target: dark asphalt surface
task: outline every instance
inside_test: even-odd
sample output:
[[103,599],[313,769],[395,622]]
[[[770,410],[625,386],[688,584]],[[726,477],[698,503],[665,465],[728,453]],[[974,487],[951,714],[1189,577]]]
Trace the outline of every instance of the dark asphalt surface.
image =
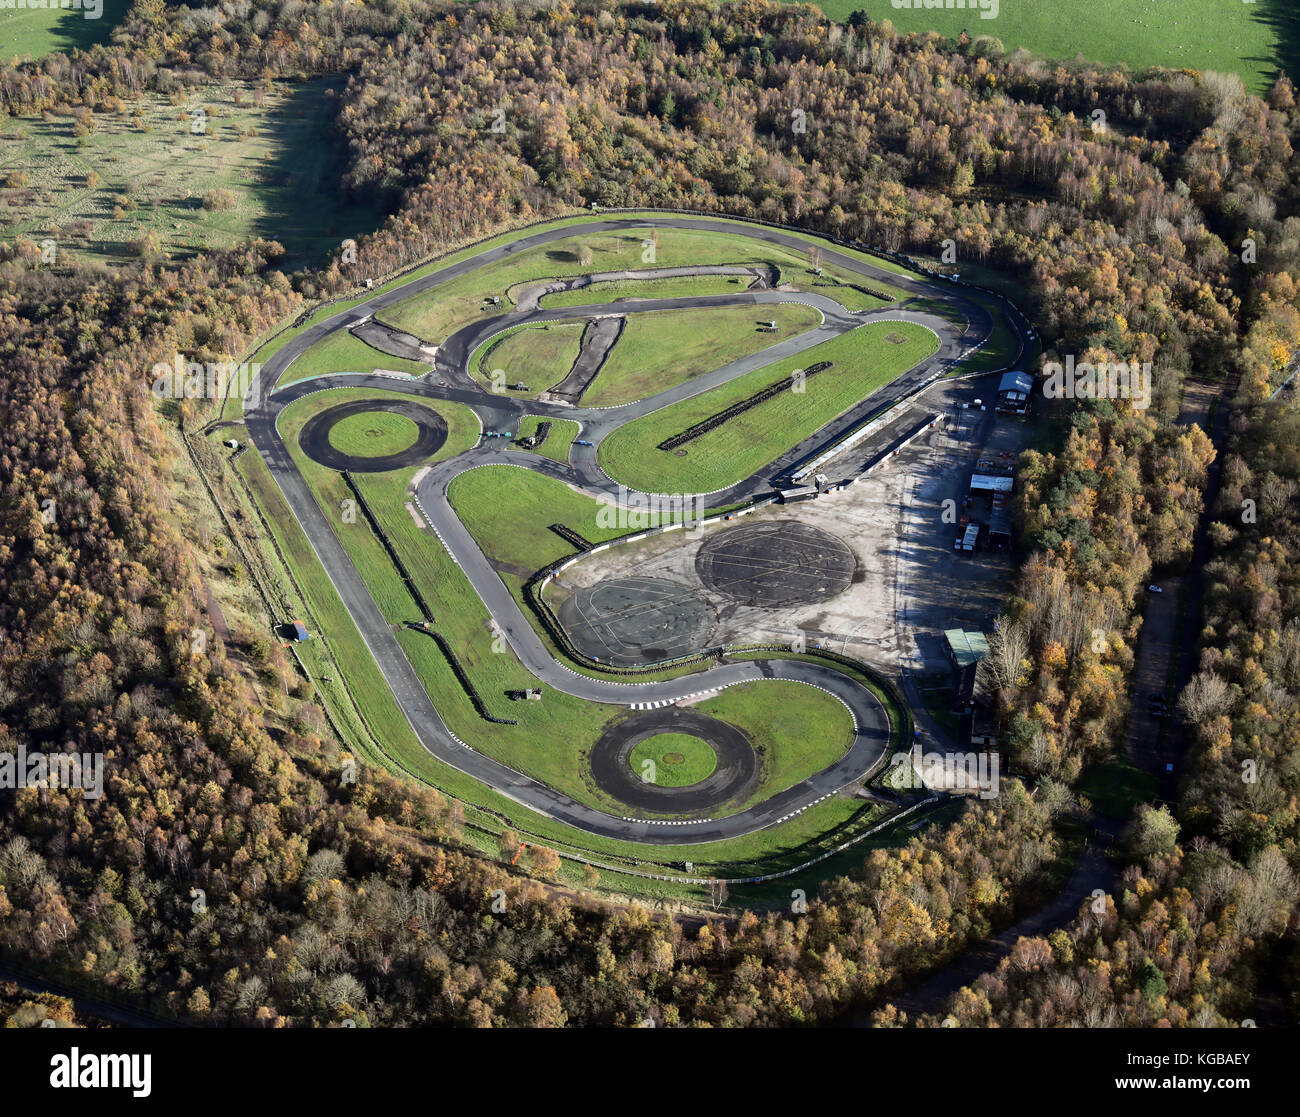
[[[757,783],[759,772],[758,754],[742,732],[728,723],[690,709],[667,707],[634,715],[608,728],[593,746],[590,759],[593,778],[602,789],[630,807],[658,813],[700,813],[746,797]],[[629,755],[641,740],[660,733],[681,733],[698,737],[710,743],[717,757],[716,769],[702,781],[685,787],[668,787],[641,780],[629,762]]]
[[849,588],[858,566],[850,546],[831,533],[794,520],[779,519],[760,523],[737,525],[714,535],[698,548],[695,559],[696,574],[705,586],[746,605],[773,608],[826,601]]
[[[435,757],[535,811],[579,829],[608,838],[659,844],[699,843],[735,837],[776,824],[872,771],[883,759],[889,743],[887,714],[872,692],[837,670],[807,661],[737,661],[667,682],[627,683],[580,674],[555,661],[447,500],[447,487],[457,474],[482,464],[512,464],[539,471],[594,495],[617,496],[618,488],[596,464],[599,440],[621,425],[874,320],[910,321],[931,328],[941,340],[938,352],[755,475],[712,497],[714,506],[766,491],[774,478],[885,402],[940,376],[988,335],[992,324],[986,312],[954,287],[898,274],[825,247],[822,261],[918,296],[945,298],[967,321],[960,333],[935,314],[896,309],[852,314],[822,295],[767,291],[617,304],[620,316],[657,310],[794,301],[816,307],[824,315],[822,326],[636,403],[600,410],[502,399],[486,393],[469,378],[465,362],[479,344],[497,331],[528,322],[594,317],[611,312],[611,304],[512,312],[459,329],[438,350],[435,373],[447,384],[359,375],[322,376],[273,390],[295,358],[332,332],[349,327],[409,297],[530,248],[574,235],[571,225],[533,234],[443,267],[333,315],[291,339],[261,367],[245,407],[247,429],[421,743]],[[418,483],[417,505],[495,619],[522,664],[544,684],[584,700],[612,704],[670,703],[695,694],[764,678],[785,678],[818,686],[844,701],[857,725],[853,746],[839,762],[756,806],[723,819],[667,825],[619,818],[585,805],[472,749],[450,732],[284,446],[276,423],[284,407],[301,396],[334,386],[373,387],[473,406],[489,430],[524,413],[579,420],[592,447],[575,447],[568,466],[489,442],[432,467]],[[614,218],[583,224],[584,232],[610,232],[653,225],[720,231],[804,251],[809,243],[776,229],[719,221],[658,216],[652,219]]]
[[673,580],[633,576],[606,580],[574,591],[559,607],[558,618],[573,645],[594,661],[619,666],[637,666],[656,663],[681,655],[691,654],[706,644],[706,637],[718,616],[701,589]]
[[[448,433],[446,422],[442,416],[430,408],[414,401],[359,400],[341,404],[317,414],[305,423],[299,437],[300,447],[310,458],[331,469],[358,472],[383,472],[424,462],[443,445]],[[355,414],[369,413],[378,411],[394,413],[410,419],[418,428],[417,440],[407,449],[390,455],[376,456],[352,455],[339,450],[329,441],[330,430],[341,420]]]
[[579,355],[566,377],[551,389],[552,393],[567,397],[569,402],[576,403],[598,373],[622,333],[626,319],[622,316],[600,318],[591,322],[584,331]]

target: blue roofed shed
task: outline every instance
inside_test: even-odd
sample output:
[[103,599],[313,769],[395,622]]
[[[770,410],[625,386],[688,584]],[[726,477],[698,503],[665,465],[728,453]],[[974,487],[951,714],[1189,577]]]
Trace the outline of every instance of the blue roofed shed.
[[1001,396],[1010,393],[1018,394],[1021,398],[1027,398],[1033,388],[1033,378],[1029,373],[1022,371],[1012,371],[1003,375],[999,383],[998,391]]

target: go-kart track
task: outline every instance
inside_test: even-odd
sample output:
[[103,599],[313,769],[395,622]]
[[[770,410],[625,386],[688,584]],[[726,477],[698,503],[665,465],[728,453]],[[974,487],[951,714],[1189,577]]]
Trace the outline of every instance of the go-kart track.
[[[502,330],[535,322],[588,319],[612,313],[611,304],[517,309],[460,328],[438,348],[430,376],[408,381],[368,374],[329,374],[275,388],[291,362],[321,340],[412,296],[538,245],[574,236],[658,226],[729,234],[804,252],[810,243],[775,228],[730,221],[657,215],[596,220],[544,230],[458,261],[338,313],[293,337],[261,366],[246,402],[247,429],[422,745],[434,757],[525,806],[577,829],[607,838],[655,844],[694,844],[737,837],[774,825],[875,770],[890,749],[890,726],[885,707],[869,689],[840,670],[808,659],[734,661],[668,681],[624,682],[577,673],[553,657],[449,502],[447,489],[455,476],[478,466],[508,464],[535,470],[597,498],[618,499],[618,487],[597,464],[601,440],[629,422],[874,321],[904,321],[927,327],[940,339],[938,351],[751,476],[709,497],[710,506],[721,507],[770,490],[772,483],[878,407],[947,372],[988,338],[993,326],[986,310],[953,286],[889,271],[823,244],[823,262],[916,296],[944,300],[964,317],[967,327],[959,333],[941,316],[897,307],[853,313],[823,295],[761,288],[721,295],[643,299],[616,304],[619,315],[703,307],[799,302],[819,310],[823,320],[817,327],[640,401],[605,409],[503,398],[480,387],[470,375],[469,359],[482,342]],[[473,749],[450,731],[290,455],[277,428],[284,407],[307,394],[335,387],[372,388],[411,395],[411,410],[379,400],[343,404],[347,411],[396,409],[423,424],[432,412],[418,406],[418,399],[452,400],[472,407],[487,430],[513,430],[523,414],[579,421],[586,446],[572,446],[568,465],[507,447],[507,441],[480,439],[478,446],[426,469],[415,487],[418,507],[487,608],[524,667],[548,687],[591,702],[654,710],[700,694],[760,679],[787,679],[818,686],[842,701],[852,713],[856,733],[847,752],[831,766],[745,810],[717,819],[662,822],[624,818],[590,807]],[[328,444],[328,429],[340,412],[330,408],[305,428],[300,442],[307,455],[331,468],[374,469],[375,459],[350,459]],[[735,752],[742,744],[728,737],[719,778],[749,780],[751,764]],[[695,797],[682,787],[677,798],[638,799],[645,809],[690,811]],[[742,549],[710,557],[716,578],[725,580]],[[627,752],[628,736],[608,733],[610,750]],[[830,563],[823,577],[833,582],[846,574]],[[757,591],[779,593],[779,579],[766,587],[760,579]],[[436,428],[421,425],[421,439],[432,438]]]

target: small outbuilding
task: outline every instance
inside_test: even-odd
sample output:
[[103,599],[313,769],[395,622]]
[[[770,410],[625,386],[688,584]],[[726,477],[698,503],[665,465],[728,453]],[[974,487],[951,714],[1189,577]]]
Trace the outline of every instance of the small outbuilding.
[[987,638],[982,633],[965,631],[961,629],[946,630],[944,634],[949,653],[958,672],[976,663],[988,653]]
[[1023,415],[1027,411],[1029,399],[1034,387],[1034,379],[1029,373],[1022,371],[1012,371],[1003,375],[998,385],[998,409],[1004,412]]

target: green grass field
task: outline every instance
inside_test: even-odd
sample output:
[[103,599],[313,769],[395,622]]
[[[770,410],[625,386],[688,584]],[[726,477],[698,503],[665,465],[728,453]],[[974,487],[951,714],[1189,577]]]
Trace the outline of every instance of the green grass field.
[[996,18],[986,19],[973,10],[928,10],[918,2],[908,9],[897,9],[891,0],[825,0],[817,6],[833,19],[844,20],[855,10],[862,10],[874,21],[888,20],[902,33],[933,30],[954,38],[964,29],[973,37],[988,35],[999,39],[1008,51],[1023,48],[1048,58],[1070,60],[1079,55],[1103,63],[1123,63],[1135,69],[1158,66],[1237,73],[1253,92],[1266,90],[1279,64],[1296,63],[1297,15],[1292,0],[1261,0],[1257,3],[1243,3],[1238,0],[1094,0],[1090,4],[1064,6],[1056,0],[1001,0]]
[[[599,445],[600,464],[611,478],[632,488],[657,492],[712,492],[747,477],[937,350],[937,338],[929,331],[911,324],[890,322],[866,325],[819,345],[798,356],[756,370],[710,392],[676,403],[619,428]],[[658,443],[770,385],[820,360],[832,360],[834,366],[806,381],[802,392],[784,391],[674,451],[659,450]]]
[[104,0],[96,18],[86,18],[96,12],[88,2],[83,10],[52,8],[0,9],[0,54],[6,61],[15,57],[37,59],[55,51],[69,53],[74,49],[89,50],[95,43],[107,43],[113,30],[121,21],[129,6],[129,0]]
[[[532,452],[562,463],[567,462],[572,443],[580,431],[580,424],[571,420],[557,420],[553,419],[547,436],[542,445]],[[516,439],[525,437],[533,433],[542,420],[535,416],[526,416],[520,423],[516,431]]]
[[[112,260],[134,253],[133,245],[152,234],[160,253],[181,258],[206,248],[231,246],[257,236],[280,242],[288,252],[282,267],[318,262],[343,241],[376,228],[380,216],[376,208],[343,201],[338,189],[343,153],[329,140],[333,106],[324,81],[277,85],[268,96],[250,82],[218,81],[180,103],[150,93],[116,111],[89,114],[84,133],[72,113],[20,117],[0,122],[0,165],[5,169],[0,197],[0,236],[55,241],[59,251],[90,260]],[[205,113],[201,132],[195,132],[200,108]]]
[[853,722],[846,706],[830,695],[812,686],[787,680],[766,680],[740,696],[733,687],[699,705],[700,711],[728,722],[743,732],[754,745],[762,765],[761,789],[739,806],[743,809],[816,773],[842,757],[853,742]]
[[579,289],[548,294],[542,297],[539,306],[549,308],[611,303],[622,300],[643,298],[647,299],[706,296],[737,293],[747,290],[753,280],[747,276],[701,275],[636,280],[600,281]]
[[[619,338],[582,400],[584,405],[595,407],[613,406],[643,399],[819,325],[821,313],[801,304],[790,303],[761,307],[724,307],[629,315]],[[759,332],[760,321],[775,321],[776,331]]]
[[718,756],[706,741],[693,735],[678,733],[661,733],[650,737],[636,745],[629,754],[628,762],[634,773],[645,782],[664,787],[685,787],[697,783],[711,775],[716,768]]
[[388,354],[369,345],[345,329],[330,334],[298,356],[284,372],[278,382],[279,387],[315,376],[332,373],[370,373],[378,369],[407,373],[412,376],[419,376],[428,372],[433,364],[425,365]]
[[571,544],[546,528],[551,523],[562,522],[593,543],[603,542],[627,533],[627,528],[601,527],[597,520],[600,503],[566,485],[526,469],[505,465],[488,465],[462,473],[451,482],[448,495],[454,509],[489,558],[500,569],[508,570],[524,578],[574,552]]
[[[381,314],[382,321],[436,343],[467,323],[508,310],[523,283],[628,268],[731,264],[770,264],[778,267],[781,281],[803,290],[817,290],[855,310],[885,305],[852,284],[864,282],[852,274],[824,264],[820,275],[815,275],[809,254],[759,242],[745,236],[701,230],[660,228],[653,262],[643,259],[644,247],[655,234],[651,229],[584,235],[578,222],[573,237],[529,249],[397,303]],[[662,285],[680,280],[644,280],[599,286],[644,297],[670,289]],[[576,306],[597,300],[594,289],[563,295]],[[704,277],[711,283],[723,282],[719,290],[741,290],[742,286],[722,277]],[[868,255],[843,250],[889,271],[901,270]],[[894,297],[899,293],[886,284],[873,282],[868,285]],[[707,293],[694,279],[691,293]],[[486,300],[499,295],[503,303],[495,307]],[[801,237],[813,248],[816,239]]]
[[356,456],[382,457],[401,452],[411,447],[419,436],[419,429],[413,421],[405,416],[386,412],[374,412],[347,416],[335,424],[329,431],[329,442],[336,450]]
[[[514,398],[534,398],[561,381],[567,376],[579,354],[582,339],[586,326],[584,322],[550,323],[514,328],[486,341],[470,358],[469,368],[475,380],[492,392]],[[508,386],[521,382],[528,385],[528,390],[516,391]]]

